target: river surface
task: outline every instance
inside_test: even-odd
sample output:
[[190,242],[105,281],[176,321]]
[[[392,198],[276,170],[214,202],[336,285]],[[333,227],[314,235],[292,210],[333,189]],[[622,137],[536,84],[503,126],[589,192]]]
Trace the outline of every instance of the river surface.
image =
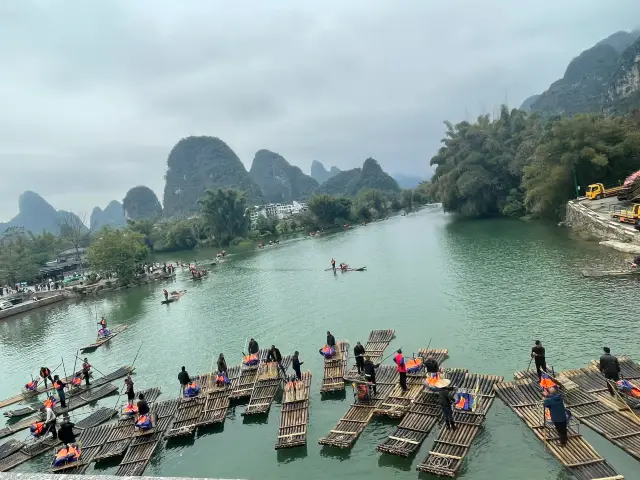
[[[640,359],[636,302],[638,283],[632,279],[584,279],[579,272],[585,267],[619,267],[625,256],[594,244],[571,239],[567,230],[536,222],[494,220],[458,222],[439,211],[425,211],[333,235],[288,242],[272,248],[231,257],[202,282],[195,283],[180,271],[169,289],[188,289],[187,295],[173,305],[160,305],[162,283],[87,300],[61,304],[0,323],[0,398],[14,395],[42,363],[55,367],[64,356],[66,372],[72,371],[76,349],[95,340],[96,314],[106,316],[110,324],[127,324],[131,328],[89,356],[92,363],[104,373],[131,362],[142,343],[134,378],[137,389],[158,386],[164,390],[160,400],[178,396],[177,374],[183,364],[192,375],[211,370],[212,356],[224,351],[229,365],[239,364],[247,337],[254,336],[262,347],[275,343],[285,355],[299,349],[304,368],[314,373],[307,448],[275,452],[280,406],[276,401],[266,421],[243,422],[243,405],[231,409],[223,428],[196,434],[195,440],[161,445],[146,471],[146,475],[309,480],[333,478],[399,479],[432,478],[414,469],[426,455],[437,432],[436,427],[414,458],[403,459],[378,453],[374,447],[394,430],[395,421],[374,419],[350,450],[338,451],[318,446],[317,440],[328,433],[348,409],[352,398],[350,386],[344,399],[322,400],[319,393],[323,369],[319,350],[329,329],[340,339],[365,342],[370,330],[393,328],[397,335],[387,352],[400,347],[410,353],[427,346],[449,349],[448,367],[464,367],[473,372],[499,374],[510,380],[514,371],[527,368],[531,344],[541,338],[547,347],[548,361],[556,370],[581,367],[600,355],[603,345]],[[481,434],[475,440],[459,477],[472,480],[543,479],[568,478],[552,456],[516,416],[496,398]],[[584,426],[580,428],[586,439],[628,479],[640,478],[635,460]],[[355,266],[367,265],[368,271],[334,275],[324,271],[332,257]],[[21,466],[16,471],[45,471],[50,460],[48,454]],[[113,407],[116,400],[111,396],[98,404]],[[72,414],[76,421],[89,412],[86,408]],[[113,473],[116,466],[107,466],[98,473]],[[200,258],[212,257],[212,252],[197,252]],[[23,440],[26,431],[13,436]],[[193,260],[192,252],[182,259]]]

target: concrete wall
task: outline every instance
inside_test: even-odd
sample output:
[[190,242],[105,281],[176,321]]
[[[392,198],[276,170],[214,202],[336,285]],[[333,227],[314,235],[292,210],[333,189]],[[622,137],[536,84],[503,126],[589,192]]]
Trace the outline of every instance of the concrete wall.
[[[2,319],[32,310],[64,300],[68,297],[62,293],[47,292],[47,296],[37,301],[31,301],[27,303],[18,304],[12,308],[5,310],[0,310],[0,319]],[[42,295],[38,291],[39,299]]]
[[[128,479],[161,480],[217,480],[211,478],[207,479],[207,478],[196,479],[187,477],[157,477],[147,476],[141,477],[98,475],[76,475],[54,474],[14,473],[0,473],[0,480],[124,480]],[[225,479],[228,480],[242,480],[240,479]],[[225,480],[223,479],[216,479],[219,480]]]
[[610,219],[606,213],[599,212],[592,209],[585,205],[585,201],[575,200],[568,202],[566,209],[565,225],[579,232],[589,234],[589,235],[602,240],[613,240],[621,242],[640,243],[640,235],[631,225],[619,223]]

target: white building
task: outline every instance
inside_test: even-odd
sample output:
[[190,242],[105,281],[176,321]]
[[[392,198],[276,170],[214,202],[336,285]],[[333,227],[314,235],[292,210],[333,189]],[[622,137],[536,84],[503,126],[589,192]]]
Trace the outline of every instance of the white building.
[[293,201],[292,204],[282,204],[278,203],[274,204],[269,204],[262,206],[255,206],[250,216],[251,224],[254,228],[260,215],[266,217],[273,217],[281,220],[290,216],[298,214],[307,210],[308,209],[306,203],[302,202]]

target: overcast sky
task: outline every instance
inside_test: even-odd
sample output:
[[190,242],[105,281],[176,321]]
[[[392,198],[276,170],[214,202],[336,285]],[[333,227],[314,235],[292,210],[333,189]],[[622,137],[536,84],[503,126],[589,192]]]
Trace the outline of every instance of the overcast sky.
[[121,200],[128,189],[140,183],[151,187],[162,201],[167,154],[180,138],[190,135],[214,135],[226,141],[249,169],[255,151],[264,148],[274,150],[307,173],[313,159],[344,169],[360,166],[371,155],[389,172],[427,174],[430,158],[439,146],[445,118],[456,121],[492,110],[506,99],[513,107],[559,78],[573,57],[615,31],[634,28],[640,21],[639,0],[543,0],[535,2],[426,0],[270,1],[85,1],[0,1],[0,106],[0,222],[16,215],[18,194],[28,189],[38,192],[56,208],[88,213],[97,205],[104,207],[112,199]]

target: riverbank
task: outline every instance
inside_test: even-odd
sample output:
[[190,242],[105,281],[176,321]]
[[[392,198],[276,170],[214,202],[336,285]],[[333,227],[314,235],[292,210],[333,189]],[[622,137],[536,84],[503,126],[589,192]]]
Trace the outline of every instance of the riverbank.
[[27,312],[68,299],[73,297],[64,291],[55,291],[53,292],[38,292],[33,294],[32,298],[7,309],[0,310],[0,320],[4,319]]

